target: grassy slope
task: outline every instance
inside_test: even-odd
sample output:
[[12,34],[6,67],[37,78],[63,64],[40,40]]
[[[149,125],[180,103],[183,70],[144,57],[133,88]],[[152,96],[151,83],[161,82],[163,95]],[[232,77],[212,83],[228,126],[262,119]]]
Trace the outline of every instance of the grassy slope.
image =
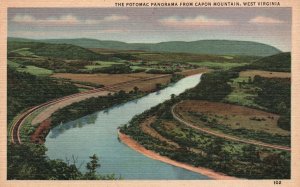
[[53,44],[37,42],[25,42],[13,41],[9,41],[8,44],[8,52],[16,51],[16,50],[24,48],[30,48],[27,50],[39,56],[44,56],[57,58],[66,59],[72,59],[91,60],[105,60],[107,57],[104,56],[91,51],[87,49],[81,47],[68,44]]
[[33,75],[40,76],[48,76],[52,74],[53,72],[54,71],[45,68],[41,68],[36,66],[28,65],[30,66],[24,66],[20,64],[13,61],[8,60],[8,66],[13,69],[17,70],[19,72],[25,72]]
[[190,62],[190,64],[199,66],[200,67],[205,67],[213,69],[226,69],[224,70],[232,68],[246,65],[248,63],[239,63],[223,62]]
[[[261,106],[260,106],[254,101],[257,96],[257,91],[255,91],[256,87],[252,84],[248,84],[249,79],[248,75],[247,77],[239,75],[241,76],[239,77],[234,79],[233,78],[231,83],[230,84],[233,90],[232,91],[225,99],[225,101],[245,106],[248,106],[257,108],[266,109],[265,107]],[[291,70],[291,54],[289,53],[281,53],[279,54],[270,56],[262,58],[253,62],[252,64],[247,67],[250,69],[255,69],[267,71],[286,72],[290,72]],[[277,75],[273,73],[273,77]],[[238,85],[241,84],[242,82],[242,85]],[[253,82],[253,77],[252,80]]]
[[[133,50],[158,51],[165,52],[176,52],[191,53],[204,54],[227,55],[245,55],[264,56],[273,55],[278,53],[281,51],[273,47],[265,44],[254,42],[241,41],[219,40],[203,40],[188,42],[178,41],[155,43],[154,44],[148,43],[128,43],[116,41],[103,41],[92,39],[80,38],[82,39],[55,39],[41,40],[41,41],[50,43],[61,44],[70,44],[79,46],[87,48],[103,48],[110,49]],[[9,38],[9,40],[16,41],[20,40],[24,41],[24,39],[13,38]]]

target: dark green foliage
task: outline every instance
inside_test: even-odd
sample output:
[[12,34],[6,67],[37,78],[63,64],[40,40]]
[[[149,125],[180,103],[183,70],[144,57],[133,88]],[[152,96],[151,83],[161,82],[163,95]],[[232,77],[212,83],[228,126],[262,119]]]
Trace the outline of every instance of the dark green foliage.
[[290,131],[291,129],[291,117],[290,110],[282,114],[278,120],[278,126],[283,129],[286,130]]
[[40,77],[25,73],[18,72],[12,69],[8,68],[8,83],[7,87],[8,107],[8,123],[21,111],[26,108],[40,104],[51,100],[57,98],[79,92],[78,91],[77,87],[67,82],[49,78],[50,77]]
[[262,58],[258,60],[253,62],[248,68],[251,69],[255,69],[269,71],[287,72],[291,72],[291,53],[289,52],[285,52],[287,53],[281,53],[274,55]]
[[131,73],[132,71],[130,67],[130,66],[123,64],[114,64],[108,67],[99,68],[95,68],[91,70],[93,74],[94,73],[101,73],[118,74]]
[[98,163],[99,159],[95,154],[92,156],[90,156],[90,160],[91,159],[89,163],[87,163],[86,167],[88,171],[85,176],[89,179],[92,180],[93,180],[97,179],[96,170],[98,167],[99,169],[101,165]]
[[7,161],[8,164],[7,169],[7,179],[10,180],[75,180],[113,180],[121,178],[116,178],[114,174],[108,175],[101,175],[97,174],[96,169],[100,167],[98,160],[98,158],[95,154],[91,156],[91,160],[87,165],[88,172],[84,173],[80,172],[76,165],[77,161],[75,157],[71,158],[74,160],[69,160],[65,162],[62,160],[57,159],[55,160],[51,160],[45,155],[46,149],[44,145],[27,143],[28,144],[16,145],[8,144]]
[[291,90],[290,79],[288,78],[282,79],[284,78],[263,78],[259,76],[255,76],[254,79],[254,84],[260,88],[258,92],[258,96],[256,100],[256,102],[277,113],[282,113],[284,112],[291,107],[291,100],[290,102]]
[[291,162],[290,161],[290,156],[287,160],[286,157],[287,157],[284,153],[282,154],[273,154],[269,155],[263,159],[264,168],[263,169],[263,173],[268,173],[268,174],[270,177],[270,179],[276,179],[280,178],[284,179],[286,178],[290,178],[290,171],[288,167],[285,166],[290,166]]
[[169,70],[155,69],[150,69],[146,71],[146,73],[155,74],[169,74],[177,72],[174,70],[169,69]]
[[13,61],[24,66],[31,65],[35,66],[52,70],[57,73],[91,73],[89,72],[91,71],[87,70],[84,72],[83,72],[86,65],[89,65],[90,63],[89,61],[81,60],[75,60],[69,61],[71,60],[66,61],[61,59],[51,58],[53,57],[49,57],[45,58],[31,59],[24,58],[14,59]]
[[270,111],[275,113],[280,114],[280,118],[278,122],[278,126],[286,130],[290,130],[290,120],[291,98],[291,86],[290,79],[288,78],[264,78],[259,76],[255,76],[254,79],[253,84],[258,87],[260,88],[260,89],[257,96],[255,100],[256,103],[267,108]]
[[[130,121],[129,125],[125,125],[119,129],[120,131],[128,135],[137,141],[146,148],[154,151],[163,156],[166,156],[174,160],[186,163],[197,167],[199,166],[209,168],[215,171],[242,178],[257,179],[290,179],[290,154],[283,151],[279,151],[269,150],[259,147],[251,145],[236,143],[213,136],[197,131],[173,121],[173,124],[176,124],[176,131],[165,128],[161,123],[161,119],[165,119],[161,111],[168,111],[174,103],[166,101],[135,117]],[[149,117],[155,115],[159,118],[151,126],[156,131],[164,137],[178,144],[181,148],[178,148],[152,137],[141,130],[140,125],[143,122]],[[205,154],[195,153],[192,149],[194,148],[199,149],[205,152]],[[268,156],[264,158],[260,156],[260,152],[265,152]],[[241,150],[237,151],[234,146],[241,146]],[[272,168],[272,164],[274,164],[274,168]],[[268,171],[274,171],[271,173]]]
[[240,159],[243,161],[250,162],[252,164],[259,162],[260,162],[260,158],[258,150],[257,151],[256,146],[252,145],[244,145],[242,149],[243,153],[243,157]]
[[[176,126],[177,130],[173,130],[167,129],[161,124],[162,120],[173,120],[171,112],[171,107],[180,100],[187,99],[202,99],[216,101],[222,100],[230,91],[227,85],[230,79],[238,77],[239,68],[231,71],[227,71],[215,72],[203,75],[200,83],[195,88],[191,89],[177,97],[174,97],[170,100],[160,104],[141,114],[133,118],[128,125],[121,128],[121,132],[130,136],[146,148],[157,152],[161,155],[166,156],[172,159],[196,166],[206,167],[233,176],[242,178],[259,179],[290,179],[290,156],[289,152],[267,149],[257,146],[249,145],[226,140],[197,131],[174,121],[173,122]],[[272,135],[266,133],[256,132],[251,133],[245,129],[238,129],[230,132],[234,135],[238,134],[243,137],[258,137],[262,140],[270,140],[271,143],[278,143],[284,145],[290,145],[290,139],[282,136],[272,140]],[[140,124],[149,117],[155,115],[158,119],[150,126],[156,131],[164,137],[178,144],[181,148],[176,148],[145,133],[140,128]],[[272,98],[276,100],[277,97],[271,97],[271,100],[266,99],[261,101],[273,108],[272,104]],[[214,128],[224,126],[212,121],[210,125]],[[192,149],[199,149],[205,152],[204,155],[195,153]],[[285,106],[281,103],[276,108],[282,112]],[[272,82],[272,87],[279,89],[277,82]],[[263,85],[263,81],[254,80],[252,84],[258,84],[258,81]],[[289,85],[285,85],[283,89],[288,89]],[[274,90],[265,86],[267,90]],[[272,164],[274,164],[274,168],[270,168]],[[235,149],[236,146],[242,149]],[[208,122],[208,118],[203,121]],[[287,79],[285,83],[290,82]],[[261,156],[265,154],[269,156]],[[272,173],[268,172],[272,169]],[[284,99],[278,98],[282,101]]]
[[228,83],[229,80],[233,78],[238,77],[238,72],[232,71],[218,71],[220,72],[216,72],[205,74],[202,76],[201,81],[198,85],[189,92],[186,95],[187,98],[196,99],[203,99],[211,101],[219,101],[223,99],[225,97],[232,91],[231,87]]
[[158,90],[162,88],[162,84],[160,83],[156,83],[156,90]]
[[30,48],[29,51],[33,52],[35,55],[42,56],[57,58],[64,59],[70,59],[75,60],[73,59],[90,60],[106,60],[107,58],[106,56],[95,53],[87,49],[81,47],[68,44],[53,44],[37,42],[24,42],[10,41],[12,42],[8,42],[8,52],[18,49],[23,48]]
[[112,59],[116,59],[131,60],[136,60],[138,59],[134,56],[130,54],[126,53],[121,53],[117,52],[112,55],[110,55]]
[[8,162],[7,172],[8,174],[7,179],[30,180],[38,180],[36,179],[43,180],[49,179],[58,180],[73,180],[79,178],[81,174],[76,167],[75,164],[68,164],[60,160],[51,160],[45,155],[46,149],[43,145],[35,144],[30,144],[14,145],[8,144],[8,152],[7,154],[8,158],[7,164]]
[[63,108],[53,113],[51,117],[53,126],[60,124],[62,122],[66,122],[71,121],[83,116],[94,113],[94,112],[108,108],[113,106],[114,105],[120,104],[136,98],[140,97],[144,95],[143,93],[137,91],[137,92],[133,91],[129,93],[124,92],[126,91],[121,90],[113,95],[94,97],[78,102],[74,103]]
[[173,73],[171,78],[170,81],[172,83],[174,83],[178,81],[183,78],[184,78],[184,76],[180,74],[177,74]]

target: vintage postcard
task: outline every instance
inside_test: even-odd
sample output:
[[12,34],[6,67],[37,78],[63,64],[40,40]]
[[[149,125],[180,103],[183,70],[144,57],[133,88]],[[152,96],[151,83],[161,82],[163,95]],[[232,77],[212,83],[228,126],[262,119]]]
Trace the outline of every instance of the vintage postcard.
[[300,9],[298,1],[145,1],[83,1],[77,2],[69,0],[55,1],[13,1],[1,1],[1,80],[1,186],[142,186],[299,186],[299,106],[299,32]]

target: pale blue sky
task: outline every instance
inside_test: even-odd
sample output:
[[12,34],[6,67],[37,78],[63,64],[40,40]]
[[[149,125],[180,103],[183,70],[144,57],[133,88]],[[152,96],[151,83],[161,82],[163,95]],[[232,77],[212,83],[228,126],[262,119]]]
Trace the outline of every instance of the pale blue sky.
[[208,39],[221,39],[236,40],[255,41],[272,45],[284,51],[290,51],[291,47],[291,8],[10,8],[8,11],[8,35],[11,37],[20,37],[37,39],[60,38],[93,38],[103,40],[114,40],[139,43],[146,42],[153,43],[167,41],[190,41]]

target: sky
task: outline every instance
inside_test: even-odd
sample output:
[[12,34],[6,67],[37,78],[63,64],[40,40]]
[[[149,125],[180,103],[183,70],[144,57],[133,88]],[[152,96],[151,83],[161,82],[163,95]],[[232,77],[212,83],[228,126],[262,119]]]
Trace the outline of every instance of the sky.
[[291,51],[291,8],[282,7],[278,8],[200,8],[195,7],[193,8],[9,8],[8,13],[8,36],[37,39],[70,38],[90,38],[102,40],[114,40],[132,43],[153,43],[169,41],[190,41],[210,39],[221,39],[232,40],[253,41],[271,45],[283,51]]

